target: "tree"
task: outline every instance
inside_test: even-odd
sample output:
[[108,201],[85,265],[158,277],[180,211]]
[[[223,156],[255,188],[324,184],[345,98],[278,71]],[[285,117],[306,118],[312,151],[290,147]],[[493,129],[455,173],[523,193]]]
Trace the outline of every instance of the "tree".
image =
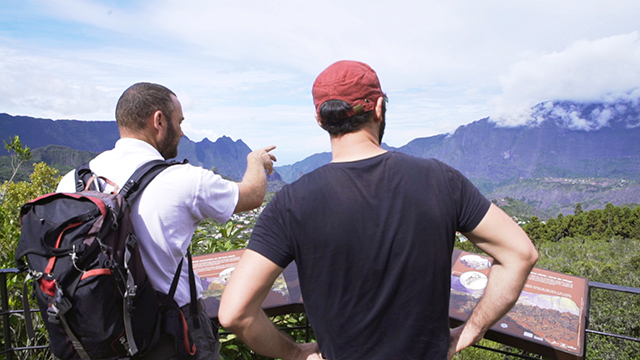
[[575,207],[574,214],[575,215],[577,216],[583,213],[583,211],[581,203],[577,203]]
[[11,158],[12,174],[9,179],[3,187],[0,196],[0,205],[4,200],[6,192],[6,185],[12,182],[20,167],[23,163],[31,159],[32,156],[30,148],[25,145],[23,146],[20,140],[18,135],[17,135],[10,139],[9,143],[3,140],[5,149],[7,149],[10,154]]
[[[22,181],[16,183],[7,181],[2,186],[3,199],[0,203],[0,268],[15,268],[14,254],[20,235],[20,224],[19,217],[20,207],[28,201],[34,198],[54,191],[56,186],[59,181],[58,170],[54,169],[43,163],[34,164],[34,170],[30,177],[30,182]],[[13,347],[19,347],[29,345],[40,345],[48,342],[41,316],[34,316],[36,332],[35,340],[28,339],[24,325],[24,321],[19,314],[11,317],[10,327]],[[7,277],[7,286],[9,293],[9,309],[22,308],[22,286],[24,282],[24,274]],[[49,351],[33,350],[16,354],[18,359],[54,359]],[[4,339],[0,339],[0,346],[4,347]]]
[[4,268],[16,267],[13,260],[13,255],[20,233],[20,224],[19,217],[20,207],[29,200],[54,191],[60,179],[58,175],[58,170],[49,167],[45,162],[34,164],[34,171],[30,176],[30,182],[21,181],[16,183],[10,182],[5,182],[2,186],[3,200],[0,204],[0,265]]

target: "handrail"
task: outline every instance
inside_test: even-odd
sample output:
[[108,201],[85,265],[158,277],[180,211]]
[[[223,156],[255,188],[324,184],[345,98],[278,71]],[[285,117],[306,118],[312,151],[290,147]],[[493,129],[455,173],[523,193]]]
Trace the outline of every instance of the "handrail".
[[[0,269],[0,316],[3,326],[4,349],[0,350],[0,355],[5,355],[7,360],[13,360],[15,352],[19,351],[36,350],[43,350],[48,348],[48,345],[38,345],[19,347],[12,347],[10,324],[10,315],[24,313],[24,309],[13,310],[9,309],[7,282],[7,276],[11,274],[18,274],[22,272],[16,268],[8,268],[6,269]],[[640,288],[630,287],[589,281],[588,304],[591,304],[591,289],[600,289],[640,295]],[[640,339],[624,335],[610,333],[589,329],[587,324],[586,332],[593,335],[611,337],[627,341],[640,342]],[[524,359],[539,359],[529,356],[483,346],[479,345],[474,345],[474,347],[484,350],[517,357]],[[585,360],[587,343],[589,337],[585,337]],[[307,336],[309,336],[308,323],[304,327],[307,331]],[[39,309],[32,309],[31,312],[39,312]]]
[[589,281],[589,287],[592,288],[604,289],[609,290],[629,293],[636,294],[640,295],[640,288],[629,287],[625,286],[615,285],[597,282],[591,281]]

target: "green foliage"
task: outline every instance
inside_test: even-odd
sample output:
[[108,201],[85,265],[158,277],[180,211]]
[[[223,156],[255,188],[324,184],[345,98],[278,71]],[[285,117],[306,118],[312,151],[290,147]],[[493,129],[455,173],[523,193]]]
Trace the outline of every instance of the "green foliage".
[[[54,191],[59,181],[59,177],[56,170],[43,163],[34,164],[34,169],[30,177],[30,182],[23,181],[19,182],[5,182],[2,186],[3,199],[0,203],[0,268],[15,268],[14,253],[20,234],[19,210],[22,205],[32,199],[50,192]],[[34,316],[34,325],[37,330],[35,339],[28,339],[25,329],[24,315],[20,314],[12,314],[10,321],[10,328],[13,347],[21,346],[43,345],[49,343],[44,328],[41,316]],[[10,309],[22,309],[22,286],[25,280],[25,274],[8,275],[7,282]],[[48,350],[41,351],[25,351],[16,353],[16,359],[51,359],[52,357]],[[31,306],[35,308],[36,304],[32,302]]]
[[[640,288],[640,208],[618,207],[608,204],[604,208],[583,212],[579,203],[575,208],[574,215],[565,216],[561,214],[556,218],[549,219],[546,223],[534,218],[523,227],[536,246],[540,255],[538,267],[586,278],[592,281]],[[632,294],[599,289],[594,289],[591,294],[589,329],[640,338],[640,296]],[[604,359],[638,359],[637,355],[640,351],[640,344],[596,335],[589,335],[587,358]]]
[[[26,146],[23,146],[18,136],[16,135],[7,142],[3,140],[4,146],[10,154],[10,161],[12,172],[7,182],[7,183],[11,183],[16,175],[22,164],[26,161],[30,160],[32,156],[30,148]],[[0,202],[2,202],[5,194],[5,189],[0,190]]]
[[[14,182],[23,181],[28,181],[33,168],[33,164],[41,162],[46,162],[49,166],[58,170],[60,174],[65,174],[76,167],[94,158],[98,154],[88,151],[74,150],[63,146],[55,145],[49,145],[44,147],[33,149],[31,152],[32,157],[23,163],[13,179]],[[12,175],[11,160],[11,156],[0,156],[0,182],[9,179]]]
[[[556,242],[543,242],[538,247],[540,258],[537,264],[538,267],[557,271],[586,278],[592,281],[640,288],[640,273],[637,269],[640,265],[640,239],[631,239],[615,236],[608,239],[577,237],[568,237]],[[589,329],[640,338],[640,295],[593,288],[591,292],[591,299],[589,319]],[[612,359],[625,360],[637,359],[640,352],[640,344],[591,334],[588,340],[587,359]]]
[[6,182],[1,185],[1,190],[4,196],[0,202],[0,239],[4,239],[0,244],[0,265],[2,268],[15,267],[13,263],[13,253],[18,241],[20,231],[19,214],[20,208],[23,204],[32,199],[47,193],[54,191],[59,181],[59,177],[56,170],[43,163],[34,164],[34,170],[30,177],[30,182]]
[[604,209],[598,209],[585,212],[581,211],[581,206],[576,206],[575,215],[570,215],[564,216],[561,214],[556,218],[551,218],[545,223],[541,222],[537,217],[532,218],[530,222],[522,227],[536,245],[547,241],[556,242],[567,237],[581,237],[596,240],[606,240],[618,235],[623,238],[640,239],[640,207],[636,207],[632,209],[628,207],[616,207],[611,204],[607,204]]
[[[577,205],[573,215],[561,215],[544,222],[535,216],[523,227],[536,246],[540,255],[537,267],[586,278],[591,281],[640,288],[640,208],[618,207],[609,204],[603,209],[585,212]],[[589,319],[589,329],[640,338],[640,295],[598,289],[594,289],[591,293],[591,299]],[[587,358],[594,359],[637,359],[640,352],[640,344],[628,341],[590,334],[588,339]],[[503,359],[485,350],[475,349],[467,349],[453,359]],[[454,246],[459,249],[482,254],[483,253],[470,242],[460,237]],[[493,347],[503,350],[507,349],[499,345]]]
[[240,221],[233,219],[224,224],[219,224],[212,220],[205,220],[197,228],[192,241],[192,253],[196,255],[227,251],[245,248],[248,241],[247,227]]

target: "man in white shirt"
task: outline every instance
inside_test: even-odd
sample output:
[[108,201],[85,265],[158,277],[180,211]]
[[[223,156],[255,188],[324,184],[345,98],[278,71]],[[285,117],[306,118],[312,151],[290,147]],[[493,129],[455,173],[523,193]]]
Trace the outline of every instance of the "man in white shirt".
[[[221,223],[226,222],[232,214],[260,207],[266,193],[266,170],[271,174],[275,157],[269,153],[275,145],[251,152],[247,157],[247,169],[240,183],[225,180],[211,171],[187,164],[175,165],[164,170],[150,183],[141,195],[132,205],[131,218],[139,240],[142,262],[155,290],[167,294],[179,262],[185,257],[192,236],[199,222],[209,218]],[[177,154],[178,144],[183,134],[180,126],[184,118],[180,102],[172,91],[161,85],[146,83],[138,83],[127,89],[119,99],[116,110],[116,118],[121,138],[117,142],[114,149],[102,153],[90,162],[92,172],[108,179],[121,188],[138,167],[152,160],[174,158]],[[194,329],[188,311],[183,311],[197,349],[195,359],[219,359],[219,347],[217,330],[211,323],[201,303],[202,291],[200,281],[196,281],[199,308],[200,328]],[[182,266],[181,276],[174,299],[185,310],[190,302],[188,266]],[[170,340],[160,343],[161,350],[146,358],[161,359],[173,359],[176,355]],[[73,170],[63,178],[58,187],[58,192],[75,192],[75,179]]]

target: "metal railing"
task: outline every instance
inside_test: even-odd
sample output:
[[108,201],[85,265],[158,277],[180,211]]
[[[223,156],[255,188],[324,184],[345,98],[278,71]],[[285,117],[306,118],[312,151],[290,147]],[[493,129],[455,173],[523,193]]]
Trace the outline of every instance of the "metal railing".
[[[19,269],[13,268],[8,269],[0,269],[0,302],[1,306],[0,311],[0,316],[2,320],[4,347],[0,353],[0,358],[3,354],[7,360],[13,360],[15,352],[24,351],[44,350],[49,348],[49,344],[18,347],[12,347],[11,330],[10,326],[12,314],[24,314],[24,309],[19,309],[11,310],[9,306],[9,300],[7,282],[7,275],[20,273]],[[31,309],[32,312],[39,312],[39,309]]]
[[[623,286],[597,282],[589,281],[588,300],[590,305],[591,301],[591,295],[593,289],[599,289],[618,292],[627,293],[636,295],[640,295],[640,289],[638,288]],[[585,349],[591,334],[591,335],[602,336],[620,339],[626,341],[640,343],[640,338],[631,337],[619,334],[616,334],[589,329],[589,323],[587,323],[585,342]],[[589,311],[590,307],[589,305],[586,310]],[[589,319],[589,313],[587,313],[587,319]],[[585,360],[587,359],[585,354]],[[640,316],[640,314],[636,315]]]
[[[0,359],[3,355],[7,360],[13,360],[16,352],[27,351],[43,351],[49,347],[48,344],[16,347],[12,346],[11,329],[11,315],[17,315],[24,318],[24,309],[10,309],[7,282],[7,276],[12,275],[16,276],[21,272],[15,268],[0,269],[0,316],[2,323],[4,347],[0,353]],[[592,289],[599,289],[626,293],[640,295],[640,289],[636,288],[609,284],[589,281],[588,300],[590,305]],[[610,333],[589,329],[589,323],[587,323],[585,342],[585,360],[587,359],[586,354],[587,344],[591,336],[602,336],[614,338],[627,341],[640,343],[640,338],[631,337],[626,335]],[[475,345],[476,348],[501,354],[519,358],[537,360],[542,359],[539,357],[534,357],[478,345]],[[310,331],[308,323],[306,325],[294,328],[282,329],[284,330],[305,329],[308,338]],[[587,320],[589,317],[589,308],[587,305]],[[31,309],[32,312],[39,312],[39,309]]]

